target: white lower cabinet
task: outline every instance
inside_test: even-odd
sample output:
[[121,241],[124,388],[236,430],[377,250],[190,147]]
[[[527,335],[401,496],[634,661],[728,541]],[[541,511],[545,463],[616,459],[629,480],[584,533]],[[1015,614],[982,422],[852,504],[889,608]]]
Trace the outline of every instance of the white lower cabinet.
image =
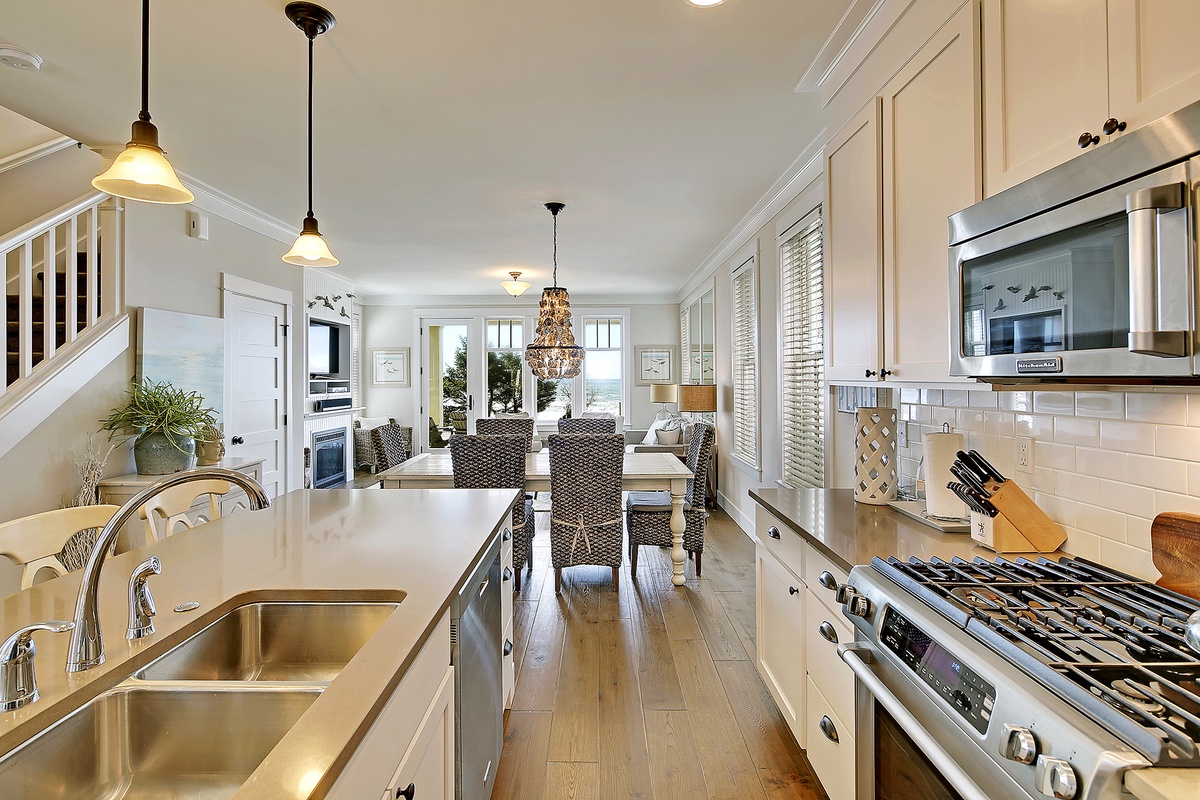
[[453,800],[455,792],[454,732],[454,671],[450,664],[450,617],[445,614],[353,754],[327,796],[331,800],[359,800],[384,796],[393,798],[406,796],[398,792],[414,784],[414,796],[424,800]]
[[854,720],[855,681],[853,673],[837,654],[838,644],[853,640],[853,629],[839,613],[834,616],[823,604],[810,597],[806,611],[806,643],[807,669],[811,684],[815,685],[841,720]]
[[[801,748],[805,746],[805,665],[804,606],[806,598],[805,585],[759,544],[756,548],[756,585],[757,603],[756,614],[757,668]],[[784,535],[795,536],[788,531]]]
[[855,748],[853,732],[833,710],[810,679],[807,684],[809,710],[807,724],[807,757],[822,785],[831,800],[855,800]]

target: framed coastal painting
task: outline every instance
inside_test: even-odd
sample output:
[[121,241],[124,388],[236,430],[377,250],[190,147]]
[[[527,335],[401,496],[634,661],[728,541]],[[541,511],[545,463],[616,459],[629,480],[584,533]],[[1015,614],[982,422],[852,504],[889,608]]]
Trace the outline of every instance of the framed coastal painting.
[[410,386],[409,367],[410,348],[380,348],[371,350],[372,374],[372,385],[377,386],[406,387]]
[[222,421],[225,377],[224,351],[225,343],[225,319],[143,307],[138,312],[136,380],[168,381],[177,389],[196,392],[203,397],[205,406],[213,408],[218,421]]
[[676,382],[675,376],[677,371],[678,351],[675,345],[648,345],[635,347],[635,385],[668,384]]

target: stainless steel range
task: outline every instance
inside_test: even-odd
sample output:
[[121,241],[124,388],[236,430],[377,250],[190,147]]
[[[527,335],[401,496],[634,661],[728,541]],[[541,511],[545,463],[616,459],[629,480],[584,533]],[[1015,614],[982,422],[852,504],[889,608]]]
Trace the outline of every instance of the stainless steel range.
[[1185,643],[1186,620],[1200,608],[1197,601],[1082,559],[910,561],[876,559],[868,566],[856,566],[838,592],[843,611],[857,628],[856,642],[842,645],[838,652],[856,674],[858,800],[893,798],[1021,799],[1047,797],[1115,800],[1121,797],[1124,771],[1152,766],[1200,767],[1200,655]]

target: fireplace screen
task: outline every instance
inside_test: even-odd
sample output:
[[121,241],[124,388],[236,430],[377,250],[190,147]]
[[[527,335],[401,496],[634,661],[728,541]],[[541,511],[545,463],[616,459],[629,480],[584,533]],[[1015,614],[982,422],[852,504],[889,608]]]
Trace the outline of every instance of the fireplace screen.
[[313,488],[326,488],[344,483],[346,479],[346,429],[342,429],[313,433]]

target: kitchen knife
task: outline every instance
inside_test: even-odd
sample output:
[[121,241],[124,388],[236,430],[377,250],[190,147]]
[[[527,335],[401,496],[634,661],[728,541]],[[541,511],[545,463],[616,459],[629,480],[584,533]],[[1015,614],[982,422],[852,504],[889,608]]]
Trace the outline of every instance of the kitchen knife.
[[985,499],[991,497],[983,482],[979,480],[972,470],[959,462],[956,462],[950,466],[950,472],[963,483],[979,494]]
[[967,455],[973,459],[976,466],[983,471],[988,479],[999,483],[1003,483],[1007,480],[1001,473],[976,450],[971,450]]
[[990,481],[995,480],[995,471],[985,467],[985,463],[975,450],[968,452],[960,450],[956,452],[957,462],[961,468],[970,472],[980,484],[986,485]]
[[950,483],[946,485],[952,491],[972,510],[993,517],[997,515],[998,511],[986,500],[981,497],[973,490],[970,487],[960,483]]

